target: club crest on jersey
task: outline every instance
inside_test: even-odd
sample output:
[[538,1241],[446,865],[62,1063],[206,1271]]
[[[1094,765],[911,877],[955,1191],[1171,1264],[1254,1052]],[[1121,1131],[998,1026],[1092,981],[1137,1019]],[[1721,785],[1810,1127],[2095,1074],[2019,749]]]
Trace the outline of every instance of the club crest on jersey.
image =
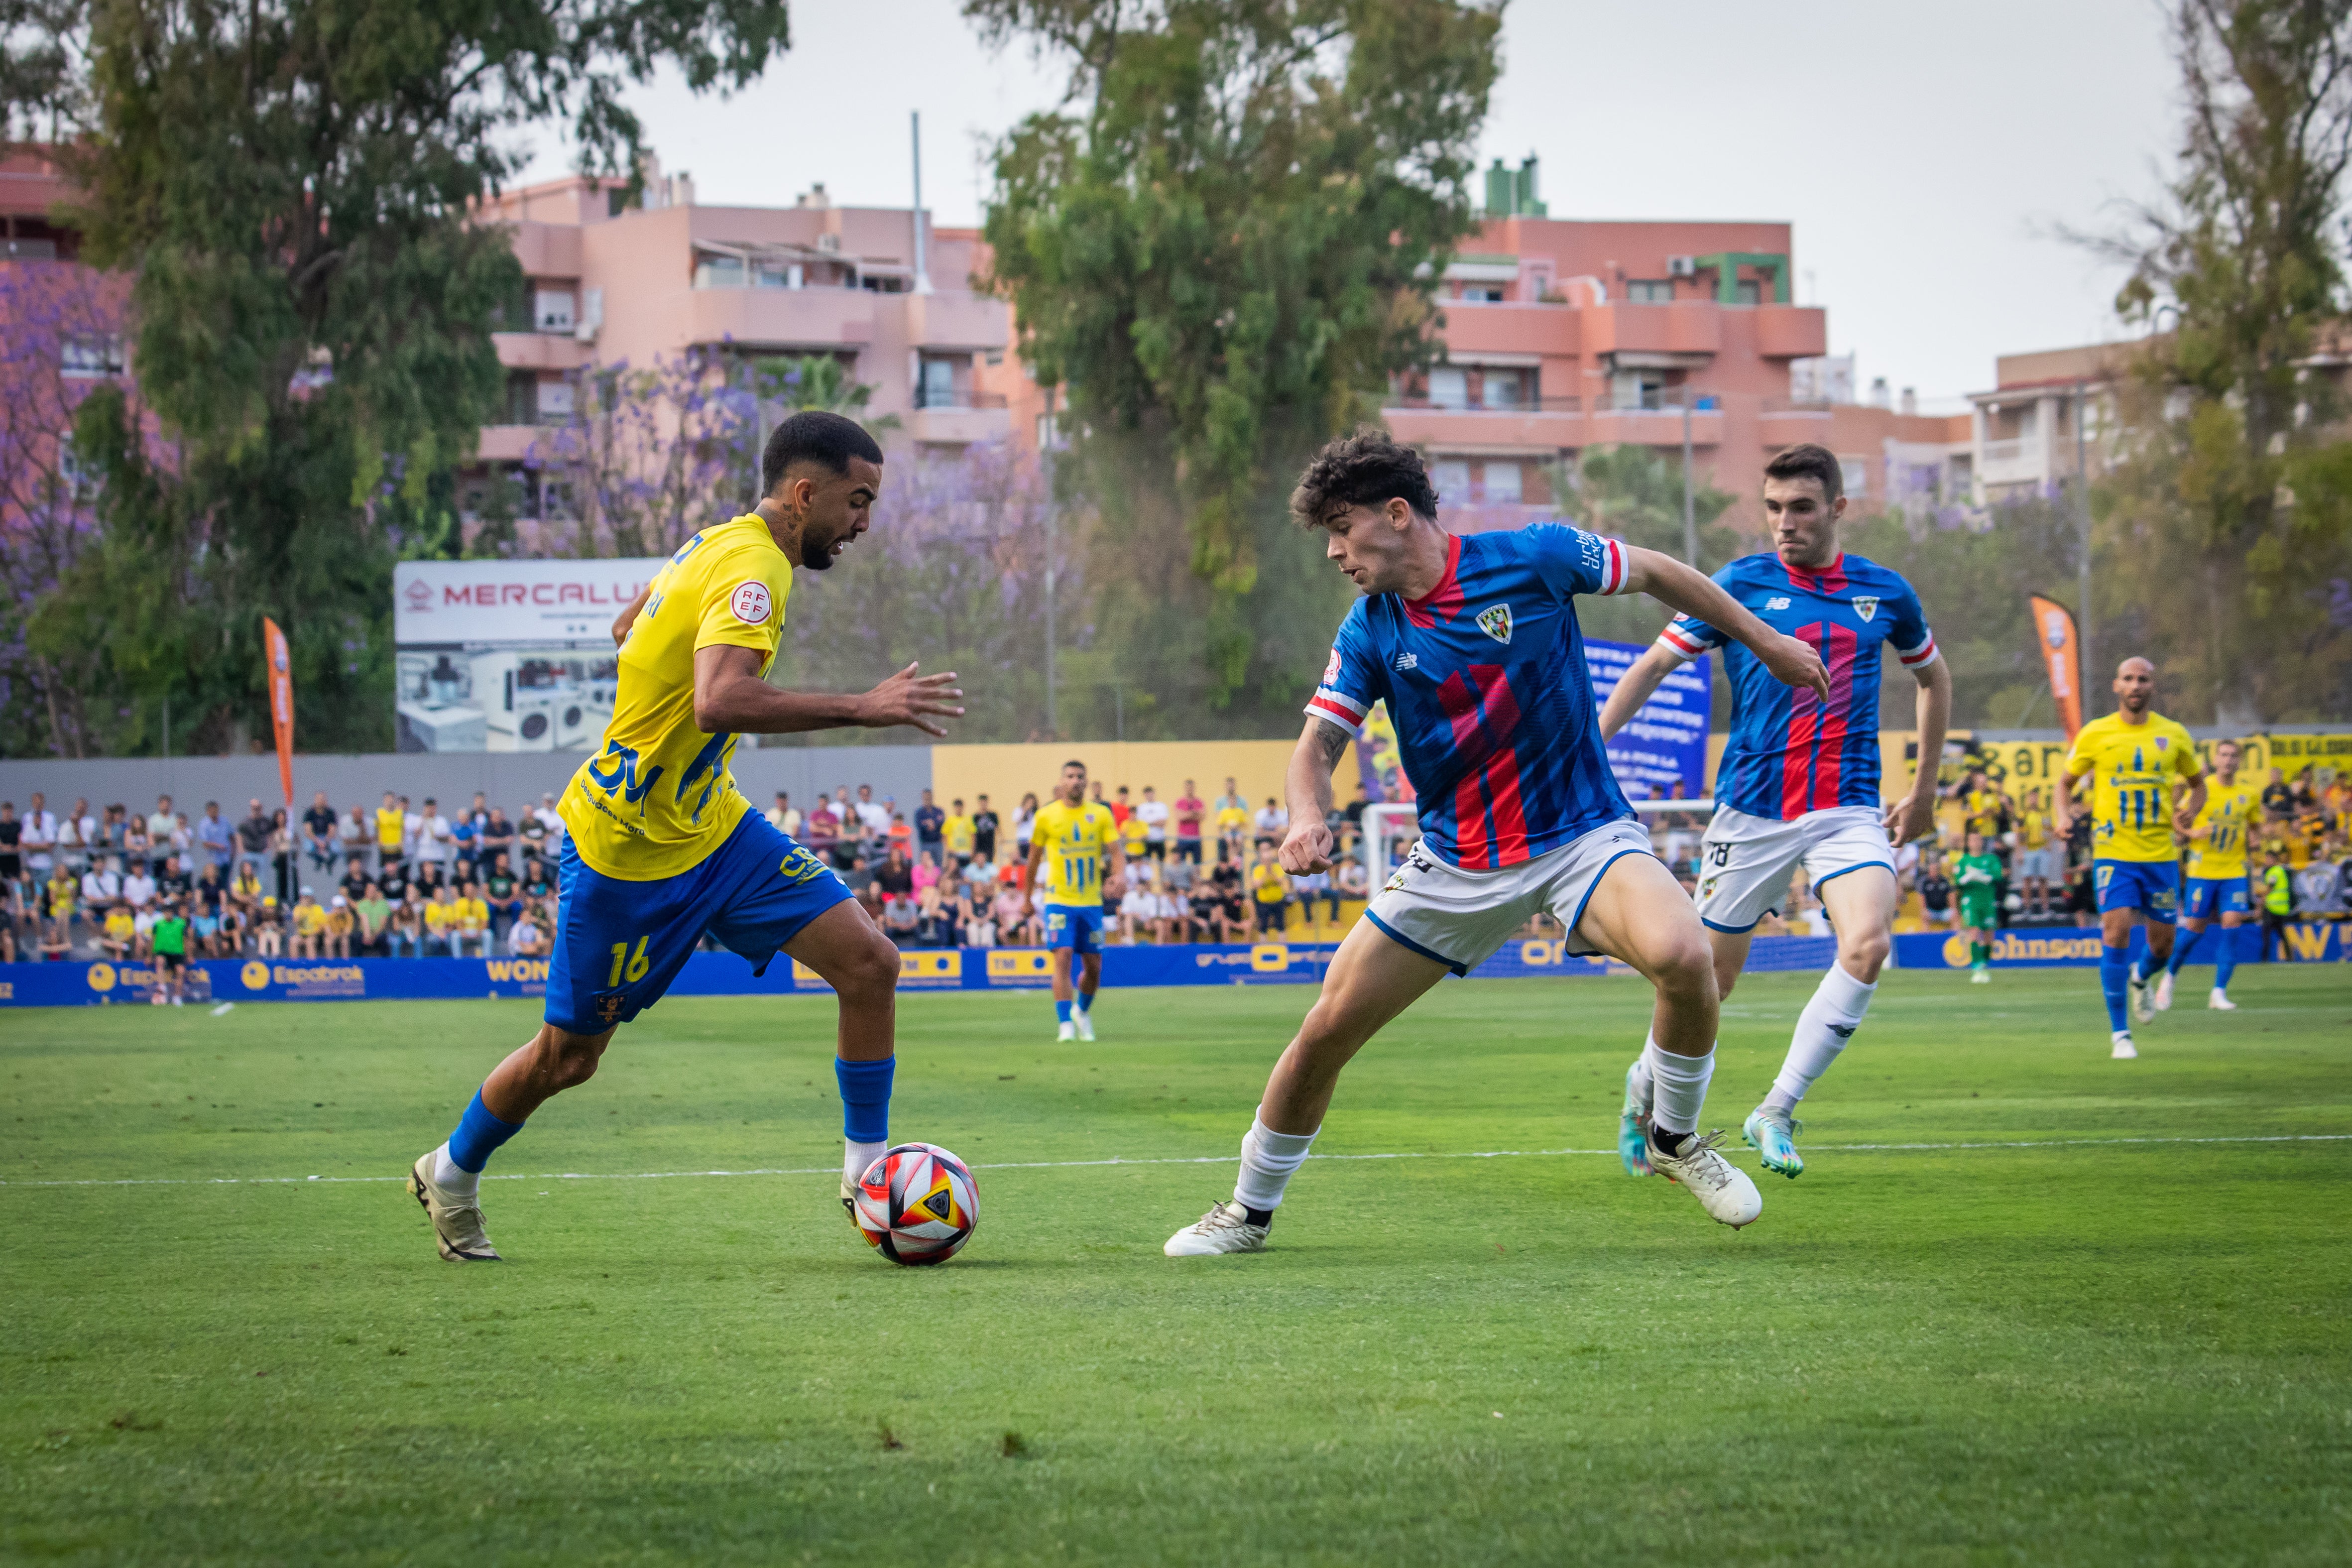
[[1860,595],[1853,597],[1851,603],[1857,613],[1865,623],[1872,622],[1881,601],[1877,596]]
[[1510,642],[1512,632],[1512,616],[1508,604],[1498,604],[1481,611],[1475,618],[1475,623],[1483,632],[1499,643],[1507,645]]
[[1339,680],[1342,672],[1342,659],[1339,649],[1335,646],[1330,651],[1323,677],[1322,684],[1328,686],[1335,685]]

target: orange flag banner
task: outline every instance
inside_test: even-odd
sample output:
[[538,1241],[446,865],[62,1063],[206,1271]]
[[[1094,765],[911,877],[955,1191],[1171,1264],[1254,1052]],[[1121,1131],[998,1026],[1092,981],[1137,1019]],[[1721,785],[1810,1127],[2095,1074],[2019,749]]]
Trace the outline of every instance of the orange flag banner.
[[293,810],[292,770],[294,719],[289,658],[287,638],[274,620],[265,617],[264,625],[267,675],[274,734],[285,803],[290,819]]
[[2079,647],[2074,618],[2065,607],[2037,595],[2029,597],[2037,641],[2045,660],[2050,689],[2065,733],[2070,742],[2083,725],[2083,716],[2079,670]]

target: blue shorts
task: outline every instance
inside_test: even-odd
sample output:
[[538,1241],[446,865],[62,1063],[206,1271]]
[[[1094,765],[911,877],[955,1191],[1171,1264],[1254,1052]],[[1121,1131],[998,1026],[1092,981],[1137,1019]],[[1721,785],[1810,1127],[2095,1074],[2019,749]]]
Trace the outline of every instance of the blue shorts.
[[749,810],[719,849],[688,872],[642,882],[608,877],[584,864],[568,835],[561,853],[558,935],[547,977],[545,1021],[576,1035],[598,1035],[629,1020],[660,998],[707,931],[762,971],[776,952],[820,914],[853,896],[836,875],[755,810]]
[[1045,908],[1045,946],[1049,949],[1070,947],[1078,956],[1095,953],[1100,950],[1100,935],[1104,923],[1104,910],[1099,906],[1064,906],[1048,903]]
[[2208,921],[2224,914],[2250,912],[2251,905],[2246,878],[2242,877],[2214,879],[2192,878],[2187,880],[2187,896],[2183,911],[2185,918]]
[[2095,859],[2094,865],[2097,908],[2102,914],[2115,910],[2138,910],[2153,922],[2168,925],[2175,923],[2179,878],[2178,863],[2171,861],[2144,862]]

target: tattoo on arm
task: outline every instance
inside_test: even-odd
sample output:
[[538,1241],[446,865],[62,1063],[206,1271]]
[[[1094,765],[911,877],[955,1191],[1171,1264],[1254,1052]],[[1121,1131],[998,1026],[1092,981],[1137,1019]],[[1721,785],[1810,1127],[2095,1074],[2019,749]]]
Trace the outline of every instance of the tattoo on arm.
[[1326,769],[1335,768],[1352,739],[1345,731],[1325,721],[1318,719],[1314,740],[1319,755]]

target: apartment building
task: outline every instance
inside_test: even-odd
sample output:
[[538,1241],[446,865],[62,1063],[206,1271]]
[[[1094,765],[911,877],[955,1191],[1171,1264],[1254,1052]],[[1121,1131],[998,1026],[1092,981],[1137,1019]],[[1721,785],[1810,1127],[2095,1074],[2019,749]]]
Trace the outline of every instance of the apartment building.
[[1591,447],[1631,443],[1680,455],[1686,442],[1702,479],[1750,499],[1770,453],[1799,441],[1819,441],[1844,458],[1849,489],[1865,502],[1950,490],[1952,447],[1967,444],[1967,421],[1844,400],[1817,385],[1798,396],[1790,373],[1826,355],[1826,310],[1794,302],[1791,228],[1787,223],[1592,221],[1551,218],[1537,196],[1535,159],[1488,171],[1486,220],[1440,279],[1442,358],[1427,373],[1396,385],[1383,415],[1393,433],[1427,451],[1441,491],[1463,527],[1510,527],[1551,509],[1546,471]]
[[504,419],[482,430],[475,491],[502,469],[518,475],[546,426],[571,415],[578,371],[593,363],[645,365],[688,350],[836,357],[852,379],[874,387],[869,413],[897,416],[885,445],[917,452],[956,452],[976,442],[1005,440],[1011,430],[1004,395],[983,387],[978,371],[1003,360],[1012,331],[1008,306],[971,289],[978,232],[935,228],[909,210],[835,205],[820,184],[786,208],[700,205],[689,176],[651,174],[637,203],[626,202],[625,182],[573,175],[504,193],[480,208],[481,220],[507,225],[529,281],[495,342],[509,379]]
[[1999,356],[1995,363],[1995,388],[1970,395],[1979,504],[1987,506],[2041,494],[2101,465],[2104,443],[2114,421],[2113,383],[2126,372],[2134,343],[2079,346]]

